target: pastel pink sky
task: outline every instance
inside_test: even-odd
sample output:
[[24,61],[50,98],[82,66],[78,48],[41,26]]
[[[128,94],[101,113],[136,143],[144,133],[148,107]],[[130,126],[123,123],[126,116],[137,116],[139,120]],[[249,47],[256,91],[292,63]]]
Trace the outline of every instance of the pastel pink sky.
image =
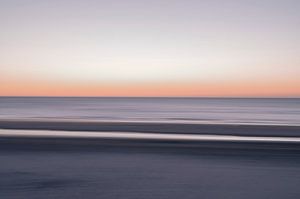
[[164,1],[158,0],[149,1],[143,0],[94,0],[90,1],[76,0],[5,0],[0,2],[0,96],[204,96],[289,97],[300,97],[300,12],[300,1],[260,0],[227,0],[193,0],[189,1],[169,0]]

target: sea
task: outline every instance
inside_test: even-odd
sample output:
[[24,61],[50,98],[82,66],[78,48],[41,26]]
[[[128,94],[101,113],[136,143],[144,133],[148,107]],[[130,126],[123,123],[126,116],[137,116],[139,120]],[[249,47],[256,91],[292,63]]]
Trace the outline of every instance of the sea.
[[[287,137],[291,141],[274,140],[269,144],[265,141],[253,140],[243,141],[237,136],[234,140],[232,135],[228,141],[191,142],[168,139],[143,140],[137,139],[94,139],[47,137],[35,137],[37,133],[45,133],[57,135],[61,133],[81,133],[74,132],[14,129],[0,129],[0,199],[16,199],[23,198],[38,199],[42,198],[49,199],[57,198],[92,199],[96,198],[107,199],[151,199],[155,198],[160,199],[172,198],[203,199],[263,199],[267,198],[278,199],[295,199],[300,197],[300,144],[299,137],[295,137],[300,126],[300,99],[250,98],[167,98],[81,97],[0,97],[0,121],[17,120],[46,120],[115,121],[132,121],[145,123],[149,122],[176,123],[158,126],[178,126],[177,123],[234,124],[246,124],[259,133],[258,125],[262,125],[265,134],[281,131],[285,129],[293,129],[294,137]],[[241,134],[245,133],[245,129],[238,125],[178,125],[182,126],[224,126],[232,126],[240,128]],[[106,135],[110,132],[86,132],[95,135]],[[123,132],[112,132],[110,136],[125,136]],[[184,136],[176,134],[164,134],[164,136]],[[41,122],[32,122],[33,127]],[[76,128],[85,122],[78,122]],[[219,127],[212,129],[220,131]],[[198,134],[188,136],[202,136]]]
[[120,122],[118,121],[151,122],[186,123],[223,124],[284,125],[300,126],[300,98],[186,98],[138,97],[0,97],[0,119],[37,120],[67,120],[100,121],[107,121]]

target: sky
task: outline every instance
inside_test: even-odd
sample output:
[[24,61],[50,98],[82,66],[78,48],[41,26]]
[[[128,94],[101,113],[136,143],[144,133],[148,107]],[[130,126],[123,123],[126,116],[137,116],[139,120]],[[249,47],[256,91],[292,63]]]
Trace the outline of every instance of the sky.
[[300,1],[294,0],[150,0],[0,0],[0,96],[177,96],[208,97],[300,97]]

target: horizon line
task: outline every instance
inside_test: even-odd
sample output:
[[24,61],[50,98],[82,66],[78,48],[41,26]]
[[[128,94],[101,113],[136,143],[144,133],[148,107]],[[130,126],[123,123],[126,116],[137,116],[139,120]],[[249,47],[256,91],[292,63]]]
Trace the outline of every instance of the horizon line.
[[52,96],[44,95],[10,95],[0,95],[1,98],[5,97],[10,98],[8,97],[13,97],[18,98],[16,97],[32,98],[36,97],[37,98],[52,98],[50,97],[56,98],[60,98],[58,97],[65,98],[226,98],[230,99],[230,98],[234,99],[238,98],[261,99],[299,99],[300,97],[300,96],[96,96],[98,95],[92,96],[85,96],[77,95],[71,96],[65,95],[67,96],[61,95],[50,95]]

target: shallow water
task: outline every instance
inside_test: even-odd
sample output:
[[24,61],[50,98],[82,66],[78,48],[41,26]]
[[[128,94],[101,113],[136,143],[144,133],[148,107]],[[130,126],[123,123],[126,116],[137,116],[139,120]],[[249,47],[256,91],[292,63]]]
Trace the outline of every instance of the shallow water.
[[60,150],[56,147],[42,148],[38,150],[20,150],[12,147],[6,148],[2,146],[0,153],[0,198],[33,198],[84,198],[88,199],[95,198],[109,199],[122,198],[128,199],[141,198],[149,199],[154,198],[165,199],[169,198],[208,199],[254,199],[264,199],[268,198],[277,199],[292,199],[299,198],[300,192],[299,188],[300,180],[300,159],[299,152],[270,151],[234,150],[206,150],[199,148],[159,148],[109,147],[86,151],[81,148],[69,150]]

